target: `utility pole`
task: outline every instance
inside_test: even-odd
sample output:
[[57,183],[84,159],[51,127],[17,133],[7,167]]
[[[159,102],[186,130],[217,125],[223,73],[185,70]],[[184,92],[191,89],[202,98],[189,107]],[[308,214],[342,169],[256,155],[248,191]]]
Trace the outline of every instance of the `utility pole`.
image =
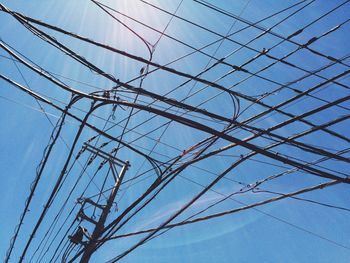
[[[101,238],[106,220],[109,214],[114,201],[122,181],[124,177],[125,173],[129,166],[129,162],[127,161],[124,162],[118,159],[113,157],[114,160],[117,159],[120,167],[121,165],[121,170],[119,174],[117,172],[111,161],[109,162],[110,164],[112,173],[115,179],[115,184],[111,191],[107,201],[106,205],[95,205],[102,210],[101,215],[97,222],[94,223],[95,227],[92,234],[90,239],[85,246],[85,250],[81,258],[80,263],[88,263],[97,246],[99,238]],[[98,156],[102,153],[107,154],[99,150]],[[94,150],[96,151],[96,147]],[[92,148],[94,147],[89,146]]]

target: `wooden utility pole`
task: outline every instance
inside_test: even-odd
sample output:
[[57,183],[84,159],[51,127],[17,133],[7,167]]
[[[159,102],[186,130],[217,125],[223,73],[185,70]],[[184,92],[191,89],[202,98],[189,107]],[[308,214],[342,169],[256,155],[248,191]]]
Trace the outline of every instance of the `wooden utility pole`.
[[109,214],[115,198],[125,174],[126,170],[128,169],[129,163],[127,160],[122,167],[121,172],[120,170],[119,176],[117,173],[114,169],[113,164],[111,164],[111,168],[112,172],[116,179],[115,185],[111,191],[106,205],[102,208],[102,212],[100,217],[95,226],[95,228],[92,234],[90,239],[87,244],[85,248],[85,250],[81,258],[80,263],[85,263],[89,262],[90,259],[96,248],[98,244],[98,241],[102,234],[104,229],[104,225]]

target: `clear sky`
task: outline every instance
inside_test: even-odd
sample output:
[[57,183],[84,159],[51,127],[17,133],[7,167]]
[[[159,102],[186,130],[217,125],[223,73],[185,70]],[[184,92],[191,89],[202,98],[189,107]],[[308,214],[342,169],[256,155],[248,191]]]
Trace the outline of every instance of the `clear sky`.
[[[282,109],[288,114],[270,113],[247,123],[262,130],[349,95],[349,58],[350,1],[307,0],[303,1],[244,0],[206,1],[178,0],[102,0],[115,20],[90,0],[53,1],[0,0],[2,4],[11,10],[148,60],[204,79],[263,102],[268,105],[277,105],[317,85],[311,94],[286,105]],[[150,240],[122,258],[119,262],[350,262],[350,224],[349,185],[342,183],[297,196],[305,200],[288,198],[262,206],[189,225],[176,227]],[[104,203],[109,191],[97,198],[101,189],[111,189],[113,178],[107,165],[95,172],[102,160],[99,156],[83,170],[90,157],[86,150],[75,160],[84,143],[97,134],[92,129],[85,127],[73,147],[80,123],[68,116],[47,162],[18,236],[9,262],[17,262],[67,160],[71,148],[74,154],[68,165],[62,185],[28,249],[24,262],[49,262],[58,246],[60,253],[52,262],[60,262],[66,252],[68,260],[80,250],[76,247],[68,253],[68,234],[72,235],[79,224],[74,220],[79,210],[76,200],[80,195]],[[0,78],[0,194],[0,258],[5,257],[44,153],[61,112],[46,104],[39,102]],[[43,27],[37,27],[114,78],[145,90],[174,99],[230,119],[234,114],[238,121],[243,122],[267,109],[242,98],[235,99],[215,88],[163,70],[158,70],[152,65],[147,69],[144,63]],[[117,138],[123,133],[123,142],[164,164],[160,168],[165,169],[171,159],[183,156],[173,168],[179,168],[202,148],[190,148],[211,135],[177,122],[168,123],[168,118],[118,105],[113,114],[113,106],[105,105],[96,110],[88,119],[89,123]],[[293,169],[291,165],[258,153],[236,167],[171,223],[182,221],[226,196],[235,194],[198,215],[200,217],[241,207],[284,194],[330,181],[299,169],[264,183],[252,192],[252,186],[263,179]],[[0,42],[31,63],[36,64],[70,87],[85,93],[109,90],[116,86],[114,82],[86,67],[35,35],[8,13],[0,12]],[[233,163],[251,151],[245,147],[237,146],[186,168],[148,205],[119,230],[116,235],[157,227],[168,219]],[[149,187],[157,176],[148,160],[126,147],[121,147],[116,157],[131,164],[107,222],[111,222]],[[346,119],[328,128],[335,136],[321,130],[302,137],[297,141],[342,157],[322,161],[313,167],[340,177],[349,175],[349,162],[339,158],[349,158],[349,153],[338,153],[349,148],[350,120]],[[20,83],[63,108],[70,102],[71,94],[17,61],[5,49],[0,48],[0,74]],[[320,125],[348,115],[350,107],[348,99],[336,105],[306,117],[304,122],[295,121],[274,131],[275,135],[251,140],[252,144],[263,148],[272,143],[278,136],[287,138],[312,128],[306,122]],[[122,100],[152,106],[156,109],[182,116],[219,131],[225,129],[227,123],[161,102],[118,88],[117,95]],[[91,262],[106,262],[132,246],[148,234],[110,240],[94,254]],[[316,161],[325,156],[283,144],[270,150],[273,154],[300,163]],[[90,99],[80,99],[69,111],[82,119],[91,106]],[[103,151],[111,152],[119,144],[98,136],[89,142],[97,147],[108,141]],[[254,133],[238,128],[226,133],[242,141]],[[227,139],[220,139],[206,149],[207,153],[230,144]],[[99,212],[90,207],[85,212],[98,218]],[[80,224],[92,232],[92,225],[84,220]],[[140,82],[140,70],[151,72]],[[284,39],[303,28],[290,42]],[[300,45],[312,40],[308,49]],[[215,5],[216,11],[202,4]],[[215,59],[222,59],[223,63],[215,65]],[[202,72],[209,64],[210,70]],[[221,38],[228,35],[231,40]],[[236,70],[240,66],[246,70]]]

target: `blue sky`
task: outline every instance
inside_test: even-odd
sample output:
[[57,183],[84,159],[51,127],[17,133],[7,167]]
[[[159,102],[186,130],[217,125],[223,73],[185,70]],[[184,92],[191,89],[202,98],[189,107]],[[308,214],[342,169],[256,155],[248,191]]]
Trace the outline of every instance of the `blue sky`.
[[[179,16],[201,25],[201,29],[154,8],[138,0],[126,1],[100,1],[167,35],[161,35],[153,30],[114,12],[134,33],[107,15],[90,1],[75,0],[71,1],[11,1],[1,0],[2,4],[15,11],[149,60],[150,55],[146,45],[139,37],[153,45],[158,42],[151,61],[164,65],[216,41],[217,42],[168,66],[172,68],[195,75],[214,63],[207,55],[225,59],[228,64],[243,65],[257,54],[254,50],[268,49],[271,56],[279,58],[288,55],[286,60],[308,71],[313,71],[330,64],[330,60],[304,49],[300,49],[293,43],[285,41],[274,47],[282,39],[268,33],[252,41],[262,31],[257,28],[242,29],[246,24],[212,10],[194,1],[153,0],[149,2]],[[313,203],[288,198],[277,202],[218,218],[173,229],[141,246],[121,260],[122,262],[350,262],[350,239],[349,210],[332,208]],[[1,79],[0,84],[0,150],[1,183],[0,216],[1,233],[0,256],[4,258],[44,151],[49,141],[52,130],[61,113],[52,107],[41,103],[46,115],[40,109],[36,100]],[[273,27],[274,32],[285,38],[306,25],[306,29],[292,40],[298,43],[305,43],[314,36],[319,36],[338,25],[344,23],[340,28],[311,45],[313,50],[339,59],[348,55],[348,43],[350,3],[346,3],[310,26],[307,25],[346,1],[327,1],[318,0],[303,2],[293,8],[259,23],[262,28]],[[31,33],[10,15],[2,12],[0,16],[0,37],[2,41],[68,85],[85,93],[111,89],[115,83],[95,73]],[[148,206],[117,233],[122,234],[155,227],[166,220],[242,155],[250,152],[242,147],[235,147],[218,156],[212,157],[186,169]],[[145,122],[154,115],[145,111],[136,113],[127,125],[128,131],[122,139],[128,144],[161,161],[168,161],[210,135],[174,122],[167,126],[167,119],[159,116]],[[79,160],[68,162],[71,169],[30,246],[25,261],[37,262],[47,249],[42,262],[48,262],[61,239],[67,242],[64,233],[78,212],[77,208],[69,213],[101,161],[98,157],[87,169],[66,205],[53,232],[59,235],[50,246],[40,247],[39,252],[34,253],[64,202],[82,170],[82,166],[89,158],[85,151]],[[173,91],[188,79],[159,70],[148,75],[142,85],[144,89],[179,101],[185,99],[186,103],[229,118],[235,110],[231,98],[213,87],[205,88],[205,84],[192,81]],[[61,171],[80,124],[68,116],[46,166],[14,248],[10,262],[17,261]],[[265,94],[305,76],[305,72],[282,63],[278,63],[252,77],[243,72],[235,72],[217,81],[223,75],[231,69],[221,63],[200,76],[205,79],[250,96]],[[243,183],[250,184],[272,175],[288,170],[290,166],[261,155],[257,155],[238,166],[173,222],[178,222],[226,196],[241,189]],[[138,77],[144,64],[42,27],[41,29],[123,83]],[[0,49],[0,73],[6,76],[64,107],[70,101],[70,94],[17,62],[13,62],[7,51]],[[208,2],[228,12],[254,23],[298,2],[265,0],[213,1]],[[298,171],[260,185],[261,189],[285,193],[312,186],[328,180]],[[114,116],[110,116],[113,107],[109,105],[99,108],[89,119],[89,123],[101,129],[110,128],[109,133],[116,137],[120,135],[131,108],[118,107]],[[157,176],[152,170],[138,180],[123,185],[109,219],[113,219],[148,187]],[[299,196],[314,201],[349,209],[348,184],[340,184]],[[345,58],[343,64],[339,63],[291,85],[294,89],[304,91],[346,71],[350,64],[349,59]],[[146,235],[111,240],[95,253],[92,262],[106,262],[134,244]],[[273,197],[273,194],[248,192],[237,195],[203,213],[202,216],[236,208]],[[322,131],[318,131],[297,141],[317,146],[333,153],[349,147],[347,142]],[[131,166],[126,175],[126,180],[151,169],[150,163],[125,147],[118,152],[118,158],[130,161]],[[305,120],[319,125],[348,114],[349,101],[310,116]],[[349,95],[349,90],[331,82],[312,94],[324,100],[333,101]],[[297,115],[324,105],[325,101],[308,97],[282,108],[290,114]],[[312,162],[322,157],[283,144],[273,149],[278,154],[291,156],[301,162]],[[343,177],[349,172],[349,165],[343,161],[329,160],[321,163],[321,168]],[[242,113],[237,120],[242,121],[263,111],[264,107],[240,99]],[[309,129],[309,125],[297,121],[275,131],[280,136],[288,137]],[[276,105],[296,95],[291,89],[283,89],[263,99],[265,104]],[[251,122],[257,127],[265,129],[290,118],[281,114],[269,114],[257,122]],[[83,196],[94,196],[99,193],[108,167],[104,167],[96,176]],[[245,67],[250,72],[257,72],[274,61],[266,56],[261,56]],[[187,113],[185,116],[220,131],[226,126],[210,119],[200,119],[198,113]],[[91,103],[87,98],[75,103],[72,113],[83,118]],[[84,143],[97,133],[86,127],[79,138],[74,154],[78,153]],[[348,138],[350,124],[347,120],[330,127],[332,131]],[[238,130],[229,134],[242,140],[252,134],[246,131]],[[272,143],[267,137],[250,141],[262,147]],[[202,28],[225,35],[235,32],[229,41],[223,41],[216,35]],[[127,101],[133,101],[136,94],[121,92],[118,96]],[[220,139],[208,151],[228,145],[228,141]],[[141,95],[138,100],[143,106],[151,102],[150,98]],[[336,81],[348,87],[350,82],[345,75]],[[303,9],[279,24],[285,17],[305,5]],[[106,189],[114,184],[110,175],[105,182]],[[158,102],[154,106],[164,111],[168,105]],[[104,149],[109,152],[118,145],[110,143]],[[248,43],[250,48],[239,49],[238,43]],[[182,114],[184,109],[170,109],[171,113]],[[137,88],[140,83],[138,79],[129,83]],[[83,221],[85,227],[92,232],[92,226]],[[98,145],[109,140],[100,137]],[[188,44],[187,46],[175,41],[168,36]]]

